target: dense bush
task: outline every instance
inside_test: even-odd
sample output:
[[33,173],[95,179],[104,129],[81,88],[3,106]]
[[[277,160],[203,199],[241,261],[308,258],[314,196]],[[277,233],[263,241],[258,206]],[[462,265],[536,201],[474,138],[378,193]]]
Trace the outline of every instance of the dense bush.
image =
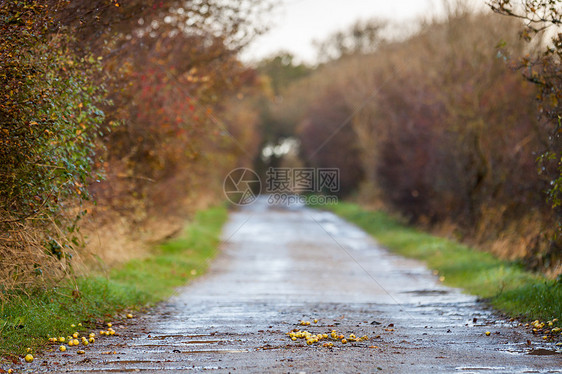
[[[117,251],[115,258],[136,256],[139,245],[124,247],[123,239],[146,240],[139,232],[148,232],[150,222],[167,223],[166,217],[184,215],[218,196],[222,179],[229,169],[253,158],[258,140],[251,130],[256,122],[247,105],[227,105],[242,86],[254,86],[254,75],[237,61],[237,53],[260,29],[257,15],[268,7],[268,2],[246,1],[160,1],[153,4],[138,0],[123,2],[116,0],[72,1],[0,1],[0,146],[0,288],[5,291],[59,279],[74,271],[72,256],[84,259],[96,241],[103,252],[93,252],[94,258],[104,260],[106,252]],[[110,225],[112,234],[96,231],[103,225]],[[77,222],[89,211],[84,238],[84,220]],[[168,235],[177,226],[170,226],[163,232]],[[230,118],[232,122],[223,122],[220,118]]]
[[[2,33],[0,63],[0,155],[0,272],[4,281],[2,286],[35,281],[43,278],[43,268],[64,259],[68,260],[73,248],[79,244],[75,224],[81,213],[74,209],[75,202],[88,198],[88,182],[95,177],[92,172],[92,158],[99,145],[97,140],[105,117],[101,107],[108,104],[103,86],[95,84],[90,78],[100,70],[99,60],[90,55],[76,56],[71,47],[76,41],[68,34],[49,34],[54,24],[49,8],[32,1],[1,2],[0,13],[0,29]],[[63,262],[53,270],[58,278],[67,264]]]

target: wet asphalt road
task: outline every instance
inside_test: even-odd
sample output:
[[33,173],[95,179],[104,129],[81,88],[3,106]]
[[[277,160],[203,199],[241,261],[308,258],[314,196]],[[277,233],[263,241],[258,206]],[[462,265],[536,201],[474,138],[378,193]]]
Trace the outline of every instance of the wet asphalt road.
[[[550,353],[554,347],[512,322],[504,321],[472,297],[442,285],[435,276],[418,262],[397,257],[380,248],[367,234],[330,213],[301,208],[287,209],[272,208],[262,199],[251,206],[232,213],[223,233],[222,251],[206,275],[178,291],[178,295],[141,317],[114,326],[118,336],[101,338],[83,354],[53,352],[37,358],[28,368],[37,371],[81,373],[144,372],[291,373],[540,373],[562,372],[562,354],[536,355],[532,353]],[[337,343],[333,348],[323,347],[322,342],[308,346],[302,340],[292,341],[285,333],[297,327],[314,333],[328,333],[334,329],[345,335],[369,336],[369,340],[345,344]],[[305,327],[297,325],[302,320],[313,321],[316,317],[318,322]]]

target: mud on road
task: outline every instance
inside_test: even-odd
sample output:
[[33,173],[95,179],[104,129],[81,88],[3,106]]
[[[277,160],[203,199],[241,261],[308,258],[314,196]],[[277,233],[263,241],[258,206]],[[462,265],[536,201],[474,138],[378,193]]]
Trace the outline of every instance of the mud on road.
[[[153,309],[146,315],[114,326],[116,336],[100,338],[80,356],[75,351],[46,353],[27,366],[30,371],[83,373],[144,372],[290,373],[517,373],[562,372],[562,356],[550,345],[513,322],[503,320],[472,297],[442,285],[436,277],[420,263],[390,254],[359,229],[330,213],[299,207],[288,209],[271,208],[262,199],[251,206],[232,213],[224,231],[221,252],[206,275],[178,291],[177,296]],[[294,329],[307,330],[313,334],[336,332],[346,335],[369,336],[367,340],[343,344],[338,340],[332,348],[323,346],[323,341],[308,346],[303,339],[291,340],[287,333]],[[300,320],[311,321],[310,326],[299,326]]]

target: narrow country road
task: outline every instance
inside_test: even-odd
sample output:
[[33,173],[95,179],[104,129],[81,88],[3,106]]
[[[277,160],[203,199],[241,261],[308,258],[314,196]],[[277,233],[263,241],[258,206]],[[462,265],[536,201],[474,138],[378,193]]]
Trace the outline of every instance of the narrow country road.
[[[440,284],[436,276],[418,262],[397,257],[380,248],[367,234],[330,213],[303,208],[284,209],[269,207],[263,198],[252,205],[232,213],[223,233],[222,251],[207,274],[179,291],[177,295],[148,314],[114,327],[119,336],[100,339],[82,355],[47,353],[28,367],[33,370],[51,372],[139,372],[300,373],[516,373],[562,372],[562,355],[554,352],[552,347],[514,323],[501,320],[472,297]],[[338,342],[331,348],[318,343],[308,346],[303,339],[292,341],[285,333],[297,328],[306,329],[314,334],[335,331],[344,335],[369,336],[368,340],[344,344]],[[311,326],[298,326],[301,320],[311,321]]]

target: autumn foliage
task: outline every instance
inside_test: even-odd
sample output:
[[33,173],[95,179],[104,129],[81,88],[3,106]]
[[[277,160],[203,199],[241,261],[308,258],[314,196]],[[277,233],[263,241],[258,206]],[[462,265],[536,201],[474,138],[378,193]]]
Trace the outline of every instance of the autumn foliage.
[[216,199],[221,190],[221,181],[227,171],[250,161],[258,143],[255,120],[244,102],[233,104],[242,86],[247,91],[255,88],[255,75],[237,61],[237,53],[260,29],[258,16],[267,6],[267,2],[241,1],[119,1],[115,0],[69,1],[52,0],[43,2],[24,1],[0,1],[0,97],[0,286],[5,295],[12,291],[65,278],[85,266],[111,261],[119,261],[142,254],[142,243],[173,233],[187,214]]
[[538,170],[537,158],[551,141],[551,133],[546,130],[535,105],[536,89],[513,68],[509,56],[524,56],[529,46],[519,38],[520,23],[491,13],[475,13],[463,10],[453,10],[446,19],[421,24],[419,31],[405,39],[379,41],[375,51],[346,54],[319,67],[313,75],[295,83],[283,92],[284,98],[275,110],[280,113],[298,113],[296,136],[300,139],[302,159],[306,165],[321,167],[340,167],[342,171],[342,194],[348,196],[353,191],[364,203],[380,205],[397,212],[411,222],[434,228],[470,243],[479,245],[509,259],[520,259],[534,269],[546,269],[553,274],[560,272],[561,250],[558,212],[547,199],[550,179]]

